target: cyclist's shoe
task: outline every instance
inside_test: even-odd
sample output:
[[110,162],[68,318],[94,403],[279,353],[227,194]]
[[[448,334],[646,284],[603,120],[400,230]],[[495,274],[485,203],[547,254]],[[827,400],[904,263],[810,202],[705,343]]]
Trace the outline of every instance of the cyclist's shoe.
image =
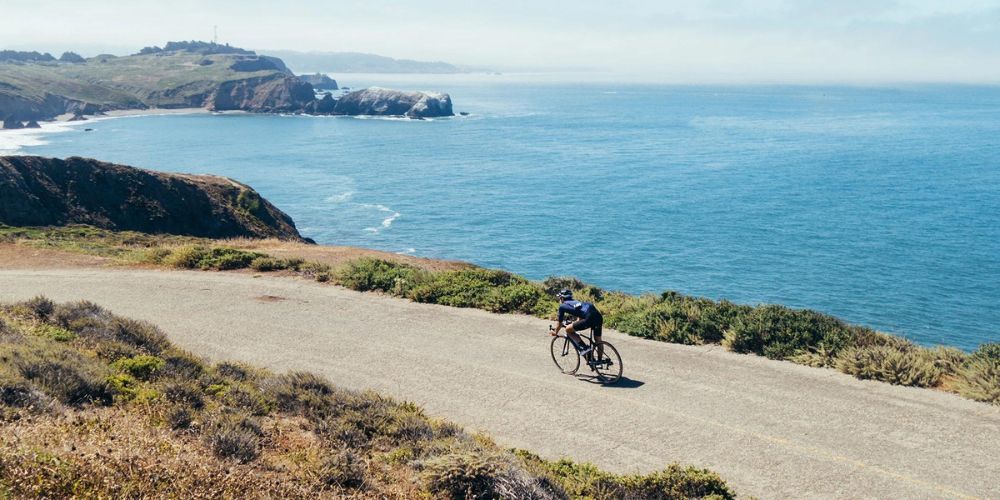
[[579,350],[579,354],[589,361],[591,358],[591,354],[593,350],[591,347],[586,347],[585,349]]

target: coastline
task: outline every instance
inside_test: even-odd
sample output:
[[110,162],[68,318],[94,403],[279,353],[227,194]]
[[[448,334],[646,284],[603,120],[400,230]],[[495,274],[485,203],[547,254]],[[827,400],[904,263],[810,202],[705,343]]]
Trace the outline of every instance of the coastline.
[[[146,109],[132,109],[108,111],[100,115],[91,115],[84,120],[74,121],[69,121],[74,115],[69,113],[57,116],[54,120],[39,121],[39,128],[6,129],[0,128],[0,155],[25,155],[23,148],[48,144],[42,137],[50,134],[68,132],[81,127],[87,128],[87,124],[101,122],[112,119],[136,117],[197,114],[210,114],[214,112],[205,108],[148,108]],[[242,111],[226,111],[225,114],[246,113]]]

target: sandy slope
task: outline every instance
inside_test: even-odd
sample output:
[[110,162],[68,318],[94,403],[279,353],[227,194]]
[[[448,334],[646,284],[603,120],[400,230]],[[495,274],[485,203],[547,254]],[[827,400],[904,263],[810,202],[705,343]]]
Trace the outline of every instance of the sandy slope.
[[623,354],[628,381],[619,388],[603,387],[557,373],[548,355],[547,322],[532,318],[426,305],[299,280],[241,274],[85,268],[56,270],[0,269],[0,300],[7,301],[45,294],[57,300],[90,299],[121,314],[156,322],[181,346],[215,359],[237,359],[281,369],[318,371],[345,386],[375,390],[424,405],[430,412],[488,432],[501,444],[531,449],[549,457],[568,456],[619,471],[650,471],[674,460],[715,469],[742,493],[768,498],[798,497],[849,498],[1000,497],[1000,409],[943,393],[856,380],[840,373],[729,353],[717,347],[688,347],[641,340],[609,332],[607,336]]

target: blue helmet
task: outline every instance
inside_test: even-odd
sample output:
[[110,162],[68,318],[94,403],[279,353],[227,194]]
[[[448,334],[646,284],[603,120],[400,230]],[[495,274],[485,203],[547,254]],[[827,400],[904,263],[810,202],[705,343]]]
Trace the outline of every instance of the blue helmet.
[[572,300],[573,298],[573,294],[571,290],[567,289],[562,289],[555,295],[559,298],[565,300]]

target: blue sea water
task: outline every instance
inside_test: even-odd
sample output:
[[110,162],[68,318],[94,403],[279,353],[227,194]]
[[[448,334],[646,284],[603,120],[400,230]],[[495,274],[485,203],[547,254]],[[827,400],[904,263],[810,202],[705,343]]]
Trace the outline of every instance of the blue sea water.
[[668,86],[602,83],[576,84],[510,77],[356,76],[339,79],[354,88],[371,84],[451,92],[457,109],[471,116],[427,121],[246,115],[149,116],[96,121],[45,138],[46,144],[23,147],[22,153],[61,156],[79,155],[171,172],[209,173],[230,176],[253,186],[295,219],[302,233],[322,243],[370,247],[422,256],[465,260],[538,278],[571,274],[602,286],[632,292],[673,290],[743,303],[776,303],[816,309],[929,344],[943,343],[970,349],[985,341],[1000,341],[1000,105],[1000,88],[963,86],[839,87],[732,86]]

